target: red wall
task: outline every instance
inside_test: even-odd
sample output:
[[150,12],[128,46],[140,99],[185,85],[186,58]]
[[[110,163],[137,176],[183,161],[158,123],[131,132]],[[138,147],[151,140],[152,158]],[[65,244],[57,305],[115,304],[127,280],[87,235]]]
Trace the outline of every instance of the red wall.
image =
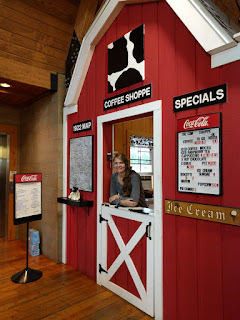
[[[143,102],[148,102],[159,99],[163,101],[163,199],[168,199],[234,207],[240,207],[238,182],[240,181],[240,171],[237,166],[240,159],[239,127],[240,119],[239,99],[240,95],[238,83],[240,71],[240,62],[236,62],[214,69],[210,69],[210,56],[203,50],[165,1],[126,6],[121,12],[97,46],[79,99],[79,112],[68,118],[68,138],[94,134],[94,193],[82,192],[82,199],[95,201],[88,217],[84,208],[68,210],[67,263],[96,280],[96,193],[97,175],[96,164],[97,128],[96,117],[103,114],[103,100],[110,97],[152,82],[152,98]],[[237,251],[240,246],[240,229],[236,227],[163,214],[164,232],[164,278],[163,282],[164,298],[164,319],[171,320],[236,320],[240,314],[240,306],[238,299],[240,284],[240,256]],[[222,112],[222,169],[223,196],[212,196],[177,193],[177,119],[214,112]],[[107,45],[141,24],[145,24],[145,46],[146,80],[142,82],[111,94],[107,94]],[[228,103],[173,114],[173,97],[182,94],[218,85],[224,83],[228,85]],[[72,134],[72,124],[93,118],[93,130],[84,134]],[[107,198],[108,183],[107,181],[104,188]],[[107,112],[112,112],[126,108],[122,107]],[[126,107],[131,107],[137,104],[132,104]]]

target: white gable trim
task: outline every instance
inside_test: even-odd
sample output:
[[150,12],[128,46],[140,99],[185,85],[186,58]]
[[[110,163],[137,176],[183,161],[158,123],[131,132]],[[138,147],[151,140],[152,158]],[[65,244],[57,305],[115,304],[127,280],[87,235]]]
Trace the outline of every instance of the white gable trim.
[[168,3],[185,25],[195,38],[198,41],[205,51],[211,54],[225,50],[236,45],[237,44],[234,40],[228,33],[220,24],[209,12],[198,0],[183,0],[179,1],[173,0],[167,0]]
[[[166,0],[166,1],[186,26],[207,53],[214,54],[233,47],[238,44],[213,17],[201,3],[196,0]],[[65,101],[65,106],[69,107],[77,104],[80,93],[90,64],[95,48],[98,43],[122,9],[127,4],[131,4],[148,2],[152,2],[155,0],[107,0],[84,37],[73,74]]]
[[229,49],[215,54],[211,56],[211,67],[213,68],[230,63],[236,61],[240,60],[240,33],[238,33],[234,35],[234,39],[239,42],[238,43],[237,46],[234,47]]

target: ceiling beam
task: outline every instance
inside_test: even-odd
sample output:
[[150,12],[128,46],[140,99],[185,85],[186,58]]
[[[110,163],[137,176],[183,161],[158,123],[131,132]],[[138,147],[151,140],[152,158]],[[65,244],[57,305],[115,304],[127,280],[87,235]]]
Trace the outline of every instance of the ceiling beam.
[[7,79],[34,86],[42,88],[49,90],[51,90],[51,72],[23,63],[4,58],[0,57],[0,63],[1,77]]
[[85,34],[89,28],[95,17],[96,12],[98,4],[99,1],[95,0],[81,0],[78,11],[76,19],[74,28],[78,38],[79,42],[82,43],[82,40]]
[[0,93],[13,95],[15,96],[27,98],[34,98],[35,96],[34,94],[19,92],[15,90],[13,90],[10,88],[5,89],[1,88],[0,89]]

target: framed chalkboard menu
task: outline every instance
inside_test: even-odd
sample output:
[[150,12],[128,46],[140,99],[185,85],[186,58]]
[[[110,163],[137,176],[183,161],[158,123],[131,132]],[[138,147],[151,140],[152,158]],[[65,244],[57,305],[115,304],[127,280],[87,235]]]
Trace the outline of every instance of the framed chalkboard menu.
[[178,120],[178,192],[183,192],[216,195],[221,195],[221,122],[220,113],[213,113],[215,114],[210,114],[192,117]]
[[38,173],[36,174],[15,174],[14,177],[14,224],[16,225],[32,221],[41,220],[42,218],[42,174]]
[[69,178],[69,189],[78,188],[78,190],[93,192],[93,135],[88,135],[90,136],[86,136],[75,138],[70,139],[70,147]]

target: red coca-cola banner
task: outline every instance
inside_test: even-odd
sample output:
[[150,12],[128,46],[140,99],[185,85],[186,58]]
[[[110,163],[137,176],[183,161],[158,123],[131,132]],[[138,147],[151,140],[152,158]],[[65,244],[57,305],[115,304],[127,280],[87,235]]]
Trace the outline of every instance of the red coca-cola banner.
[[192,130],[196,130],[210,128],[219,127],[220,125],[220,113],[213,113],[215,114],[202,115],[186,118],[178,120],[177,126],[177,130],[178,132]]
[[15,183],[19,183],[34,182],[41,182],[42,180],[42,174],[16,174],[15,177]]

